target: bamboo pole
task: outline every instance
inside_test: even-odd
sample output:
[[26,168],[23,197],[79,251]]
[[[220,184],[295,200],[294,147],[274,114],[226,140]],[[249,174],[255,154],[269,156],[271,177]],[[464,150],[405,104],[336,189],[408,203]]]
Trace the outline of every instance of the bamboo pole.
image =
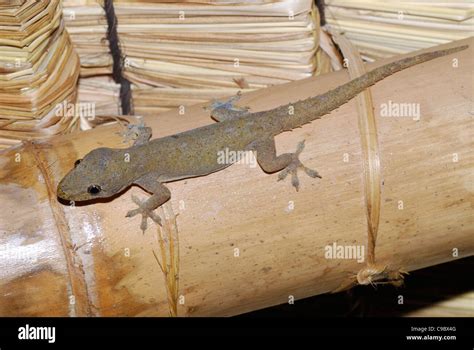
[[[277,177],[244,165],[235,165],[212,175],[171,183],[172,201],[159,213],[166,218],[162,232],[153,224],[143,236],[138,218],[128,219],[125,214],[132,206],[130,195],[145,196],[142,190],[134,188],[109,201],[72,207],[58,203],[55,193],[57,182],[72,167],[75,160],[98,146],[124,147],[118,124],[39,142],[28,142],[0,153],[0,202],[2,206],[0,213],[0,315],[79,315],[205,316],[233,315],[336,290],[350,282],[365,265],[352,259],[327,259],[326,248],[335,245],[366,245],[367,237],[360,140],[355,102],[351,101],[318,121],[277,137],[277,152],[295,149],[297,142],[307,140],[302,159],[308,167],[317,168],[323,179],[316,180],[301,176],[301,189],[296,193],[288,182],[277,182]],[[474,40],[472,38],[440,46],[470,45],[468,50],[414,67],[386,79],[372,88],[380,149],[382,184],[380,219],[376,248],[377,264],[410,271],[474,254],[472,207],[472,81]],[[342,71],[245,94],[240,103],[256,112],[318,94],[347,81],[347,73]],[[154,138],[211,123],[207,112],[197,105],[186,109],[184,116],[170,111],[144,121],[154,129]],[[420,103],[421,119],[380,117],[381,105],[390,101],[397,103]],[[389,61],[385,60],[369,65],[373,67]],[[455,57],[459,67],[452,68]]]

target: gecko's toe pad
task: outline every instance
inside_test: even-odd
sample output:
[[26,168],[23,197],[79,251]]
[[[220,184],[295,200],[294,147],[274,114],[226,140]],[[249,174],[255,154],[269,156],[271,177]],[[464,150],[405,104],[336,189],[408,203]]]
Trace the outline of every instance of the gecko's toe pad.
[[150,218],[159,225],[161,226],[161,220],[159,216],[150,209],[145,206],[145,201],[138,198],[132,195],[132,199],[134,203],[138,205],[138,208],[131,210],[127,212],[126,217],[131,217],[135,216],[139,214],[142,215],[142,219],[140,227],[143,232],[145,232],[147,228],[147,219]]
[[297,192],[299,189],[299,181],[297,172],[299,168],[304,171],[307,175],[313,178],[321,178],[317,171],[309,168],[303,165],[300,160],[299,157],[304,148],[304,140],[298,144],[297,149],[295,153],[293,153],[293,160],[279,173],[278,177],[278,181],[284,180],[291,173],[291,182]]

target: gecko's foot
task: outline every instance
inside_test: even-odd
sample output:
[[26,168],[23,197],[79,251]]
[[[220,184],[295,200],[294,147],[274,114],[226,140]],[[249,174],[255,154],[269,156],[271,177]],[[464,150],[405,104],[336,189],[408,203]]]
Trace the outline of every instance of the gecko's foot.
[[278,181],[284,180],[290,173],[291,175],[291,182],[297,192],[299,189],[299,181],[297,172],[299,168],[304,171],[307,175],[313,178],[321,178],[318,172],[303,165],[299,159],[299,155],[300,155],[304,148],[305,141],[303,140],[298,144],[297,149],[295,153],[293,153],[293,160],[279,173],[278,177]]
[[134,203],[138,205],[138,208],[136,209],[131,210],[127,212],[126,217],[132,217],[138,214],[142,215],[142,219],[140,227],[144,234],[146,230],[148,225],[147,224],[147,219],[150,218],[159,225],[161,226],[161,220],[159,216],[155,213],[154,214],[153,209],[150,209],[146,207],[146,200],[142,200],[137,197],[132,195],[132,199]]

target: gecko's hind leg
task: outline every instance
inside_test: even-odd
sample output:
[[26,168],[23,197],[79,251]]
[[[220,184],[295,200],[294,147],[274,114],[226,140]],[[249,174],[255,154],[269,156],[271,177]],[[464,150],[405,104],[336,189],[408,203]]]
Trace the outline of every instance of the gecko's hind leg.
[[295,153],[286,153],[276,156],[275,141],[272,139],[261,142],[259,142],[254,148],[256,152],[257,160],[264,171],[269,173],[273,173],[281,170],[278,177],[278,181],[285,179],[290,174],[292,175],[291,182],[297,191],[299,190],[299,181],[297,173],[298,169],[302,170],[309,176],[313,178],[317,177],[321,178],[317,171],[308,168],[301,163],[299,156],[304,148],[304,141],[300,142]]
[[140,227],[143,232],[144,233],[147,228],[147,219],[150,218],[159,225],[161,226],[161,218],[153,211],[171,198],[171,194],[169,189],[157,181],[157,176],[150,174],[142,177],[134,182],[134,184],[138,185],[148,192],[152,194],[152,196],[146,200],[142,200],[135,196],[132,196],[133,202],[138,205],[138,208],[128,211],[125,217],[132,217],[139,214],[142,216],[142,219]]
[[291,154],[292,158],[291,162],[280,172],[278,178],[278,182],[286,178],[288,174],[292,175],[291,183],[295,187],[298,192],[299,189],[299,181],[297,171],[299,169],[303,170],[307,175],[313,178],[321,178],[321,177],[316,170],[311,169],[307,167],[300,161],[299,157],[304,148],[305,142],[303,139],[297,146],[296,152]]

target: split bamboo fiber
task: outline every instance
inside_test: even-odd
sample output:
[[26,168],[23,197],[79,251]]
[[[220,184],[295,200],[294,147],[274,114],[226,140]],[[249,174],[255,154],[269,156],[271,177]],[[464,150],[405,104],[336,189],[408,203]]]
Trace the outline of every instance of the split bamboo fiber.
[[[144,236],[140,229],[140,218],[127,219],[124,214],[134,206],[130,195],[147,196],[138,188],[134,188],[109,201],[72,207],[59,203],[55,191],[58,182],[73,166],[74,162],[96,147],[125,147],[118,125],[104,126],[73,136],[53,138],[47,141],[26,144],[0,153],[0,201],[6,208],[0,212],[0,263],[0,315],[60,315],[203,316],[234,315],[310,296],[334,291],[350,283],[366,265],[353,259],[328,259],[325,253],[327,245],[366,245],[368,235],[364,188],[364,160],[355,101],[351,101],[321,119],[276,138],[277,153],[292,151],[303,138],[307,141],[301,159],[306,166],[319,170],[321,180],[302,176],[300,191],[296,193],[289,181],[277,182],[277,174],[267,175],[259,169],[237,164],[211,175],[170,183],[171,201],[157,212],[165,219],[162,231],[152,224]],[[474,224],[472,214],[472,82],[474,39],[468,39],[429,49],[433,50],[469,44],[469,48],[451,57],[443,57],[395,74],[371,88],[377,123],[381,179],[380,218],[375,250],[377,264],[399,271],[412,271],[474,254]],[[341,71],[245,94],[239,104],[258,112],[320,94],[348,81],[348,73]],[[189,108],[184,118],[175,111],[144,119],[158,138],[213,122],[201,104]],[[420,103],[420,119],[380,116],[381,105],[395,103]],[[388,62],[382,60],[369,65],[367,70]]]
[[326,0],[325,15],[329,27],[334,31],[343,32],[359,50],[365,58],[372,59],[387,57],[466,38],[473,35],[474,15],[474,6],[472,2],[467,0],[463,1],[449,2],[443,0],[417,1],[399,1],[365,0],[352,1],[344,0]]
[[0,149],[27,139],[35,139],[71,131],[77,128],[78,124],[69,106],[76,101],[76,85],[79,73],[79,60],[73,49],[70,39],[64,27],[60,0],[44,1],[27,0],[0,7]]
[[[157,1],[114,1],[118,36],[124,60],[123,74],[133,84],[132,99],[135,113],[141,115],[155,115],[160,112],[236,94],[239,90],[245,92],[309,77],[319,70],[317,52],[319,45],[319,17],[310,0],[246,1],[196,1],[187,2]],[[117,97],[118,86],[103,76],[111,73],[113,63],[109,50],[105,13],[100,2],[67,0],[65,4],[64,15],[67,27],[75,47],[81,58],[80,100],[85,102],[98,101],[97,114],[116,114],[120,109]]]

